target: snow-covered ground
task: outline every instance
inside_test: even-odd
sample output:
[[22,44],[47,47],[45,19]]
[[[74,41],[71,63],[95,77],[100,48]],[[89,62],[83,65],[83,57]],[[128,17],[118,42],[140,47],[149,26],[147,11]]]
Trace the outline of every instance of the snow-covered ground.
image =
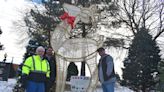
[[[7,81],[0,81],[0,92],[12,92],[12,90],[16,82],[16,80],[14,79],[10,79]],[[119,86],[118,86],[115,88],[115,92],[133,92],[133,91],[125,87]],[[97,92],[103,92],[101,88],[98,88],[94,91]],[[68,92],[70,91],[65,91]]]
[[14,79],[10,79],[7,81],[0,81],[0,92],[12,92],[13,87],[15,86],[16,80]]

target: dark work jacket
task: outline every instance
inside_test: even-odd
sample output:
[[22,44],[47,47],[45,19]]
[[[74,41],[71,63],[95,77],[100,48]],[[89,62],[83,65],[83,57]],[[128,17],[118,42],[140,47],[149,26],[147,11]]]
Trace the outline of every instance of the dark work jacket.
[[48,61],[50,65],[50,81],[53,82],[56,80],[56,61],[55,57],[52,56],[48,57],[46,55],[46,58]]
[[[106,58],[110,56],[108,55],[106,55],[102,60],[102,65],[103,77],[104,81],[107,81],[111,78],[115,77],[115,75],[114,64],[113,67],[112,72],[109,76],[106,74],[107,70],[107,62]],[[99,61],[98,68],[100,68],[100,63]]]

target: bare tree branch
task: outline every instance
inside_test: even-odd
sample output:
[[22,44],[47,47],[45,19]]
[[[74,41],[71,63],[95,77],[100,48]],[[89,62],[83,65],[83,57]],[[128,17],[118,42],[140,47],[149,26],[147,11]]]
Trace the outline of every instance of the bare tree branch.
[[160,10],[159,11],[159,31],[155,37],[154,38],[155,41],[164,31],[164,27],[162,30],[163,24],[162,16],[163,14],[164,5],[162,5]]

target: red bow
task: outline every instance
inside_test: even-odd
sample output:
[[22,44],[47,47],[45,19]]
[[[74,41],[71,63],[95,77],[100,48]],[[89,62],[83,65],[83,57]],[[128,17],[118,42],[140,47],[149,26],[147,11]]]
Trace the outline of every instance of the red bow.
[[75,18],[74,16],[69,16],[69,15],[66,11],[64,14],[60,16],[60,19],[65,20],[66,20],[69,25],[70,23],[72,30],[74,28],[74,24]]

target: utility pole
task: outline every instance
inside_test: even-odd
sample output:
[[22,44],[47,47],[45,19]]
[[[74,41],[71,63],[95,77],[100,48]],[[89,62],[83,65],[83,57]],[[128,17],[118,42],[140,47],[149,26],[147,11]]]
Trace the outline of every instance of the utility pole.
[[[82,63],[81,64],[81,76],[85,76],[85,69],[86,71],[85,66],[85,58],[84,58]],[[82,37],[85,38],[86,36],[86,34],[85,23],[82,23],[82,32],[83,30]]]
[[[86,28],[86,26],[91,26],[91,24],[89,23],[82,23],[84,22],[81,23],[82,27],[82,38],[86,38],[87,33]],[[81,76],[85,76],[85,70],[86,70],[85,66],[86,58],[84,56],[83,61],[81,64]],[[86,56],[85,54],[86,53],[84,49],[83,53],[85,53],[83,55]],[[85,47],[84,48],[85,50]]]
[[[86,75],[85,72],[86,68],[85,67],[85,61],[86,61],[84,57],[82,64],[81,62],[81,76],[85,76]],[[87,33],[85,27],[85,23],[82,23],[82,37],[85,38]],[[83,7],[85,7],[85,5],[87,2],[87,0],[80,0],[80,2],[81,2]]]
[[48,30],[48,45],[51,46],[51,30]]

